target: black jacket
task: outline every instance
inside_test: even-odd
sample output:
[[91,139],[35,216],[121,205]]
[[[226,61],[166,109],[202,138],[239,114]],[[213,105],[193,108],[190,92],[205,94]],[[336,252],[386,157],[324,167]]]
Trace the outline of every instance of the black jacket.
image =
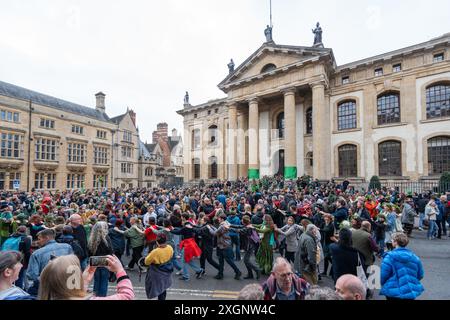
[[333,278],[336,283],[340,276],[347,274],[352,274],[357,276],[356,268],[358,264],[358,252],[363,268],[365,264],[364,255],[357,250],[351,247],[345,247],[335,243],[329,246],[330,253],[332,258],[332,264]]
[[263,218],[264,216],[262,212],[260,213],[256,213],[251,219],[251,224],[259,225],[263,223]]
[[84,251],[87,256],[88,251],[87,246],[87,237],[85,229],[83,225],[79,225],[77,228],[73,228],[73,235],[74,239],[78,241],[78,243]]
[[70,245],[71,245],[72,248],[75,255],[79,258],[80,262],[84,260],[87,256],[86,257],[86,252],[82,249],[77,240],[75,240],[73,236],[69,235],[61,235],[56,241],[59,243],[66,243]]

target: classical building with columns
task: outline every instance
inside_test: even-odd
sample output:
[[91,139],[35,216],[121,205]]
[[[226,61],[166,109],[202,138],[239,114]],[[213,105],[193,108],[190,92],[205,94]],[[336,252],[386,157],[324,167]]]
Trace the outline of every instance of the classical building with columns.
[[192,106],[186,96],[184,108],[177,112],[184,117],[184,166],[185,181],[221,179],[235,179],[239,177],[259,178],[266,175],[282,174],[290,180],[306,174],[320,180],[341,179],[364,182],[376,175],[387,181],[405,181],[436,180],[443,171],[450,171],[450,33],[426,42],[343,65],[338,65],[332,50],[317,42],[313,47],[275,44],[271,37],[235,70],[233,61],[229,65],[229,74],[218,86],[227,97]]

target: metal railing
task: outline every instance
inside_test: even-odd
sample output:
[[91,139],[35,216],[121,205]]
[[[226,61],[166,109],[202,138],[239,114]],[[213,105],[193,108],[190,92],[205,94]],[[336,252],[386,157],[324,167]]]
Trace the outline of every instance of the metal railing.
[[[405,193],[426,193],[430,192],[435,193],[439,193],[443,194],[450,191],[450,183],[441,183],[437,181],[420,181],[416,182],[400,181],[397,182],[393,181],[380,181],[381,189],[394,189],[398,192]],[[369,182],[365,182],[361,183],[349,184],[357,190],[364,191],[368,191],[369,187]]]

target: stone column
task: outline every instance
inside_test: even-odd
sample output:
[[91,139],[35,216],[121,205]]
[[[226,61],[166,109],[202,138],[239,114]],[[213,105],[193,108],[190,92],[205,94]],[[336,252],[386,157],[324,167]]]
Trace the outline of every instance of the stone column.
[[296,117],[295,94],[295,88],[291,88],[291,89],[284,91],[284,107],[285,129],[285,168],[284,173],[285,179],[297,179],[297,155],[296,132]]
[[248,175],[249,179],[259,179],[260,175],[259,164],[259,114],[258,99],[254,98],[249,101],[249,129],[248,133],[249,139],[249,164]]
[[238,163],[238,176],[241,177],[245,177],[247,174],[248,169],[246,163],[247,165],[246,154],[246,128],[248,127],[247,120],[246,121],[247,116],[243,113],[240,113],[238,117],[238,133],[237,137],[238,141],[237,155]]
[[201,140],[201,157],[200,178],[204,180],[208,180],[209,178],[209,165],[210,151],[208,142],[208,124],[206,120],[203,120],[201,127],[201,136],[200,134]]
[[225,136],[226,138],[225,129],[225,121],[224,117],[220,117],[219,120],[218,131],[217,135],[218,145],[218,153],[217,157],[218,161],[218,175],[219,179],[226,179],[225,172],[225,167],[226,161],[224,161],[225,147]]
[[229,172],[228,179],[232,181],[237,180],[237,143],[236,139],[237,123],[237,103],[233,103],[229,105],[228,111],[229,115],[228,141],[228,158]]
[[313,175],[314,179],[324,180],[328,180],[327,174],[328,156],[329,150],[327,150],[329,144],[328,141],[330,139],[329,134],[329,129],[330,125],[329,120],[329,111],[326,107],[325,94],[325,82],[318,82],[311,85],[312,86],[313,102],[312,100],[313,108]]

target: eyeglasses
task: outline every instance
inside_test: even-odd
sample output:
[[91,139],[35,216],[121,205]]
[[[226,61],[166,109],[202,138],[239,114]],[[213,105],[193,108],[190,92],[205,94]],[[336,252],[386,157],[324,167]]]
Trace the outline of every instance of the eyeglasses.
[[278,274],[279,278],[280,277],[286,278],[292,276],[293,274],[293,272],[286,272],[288,273]]

